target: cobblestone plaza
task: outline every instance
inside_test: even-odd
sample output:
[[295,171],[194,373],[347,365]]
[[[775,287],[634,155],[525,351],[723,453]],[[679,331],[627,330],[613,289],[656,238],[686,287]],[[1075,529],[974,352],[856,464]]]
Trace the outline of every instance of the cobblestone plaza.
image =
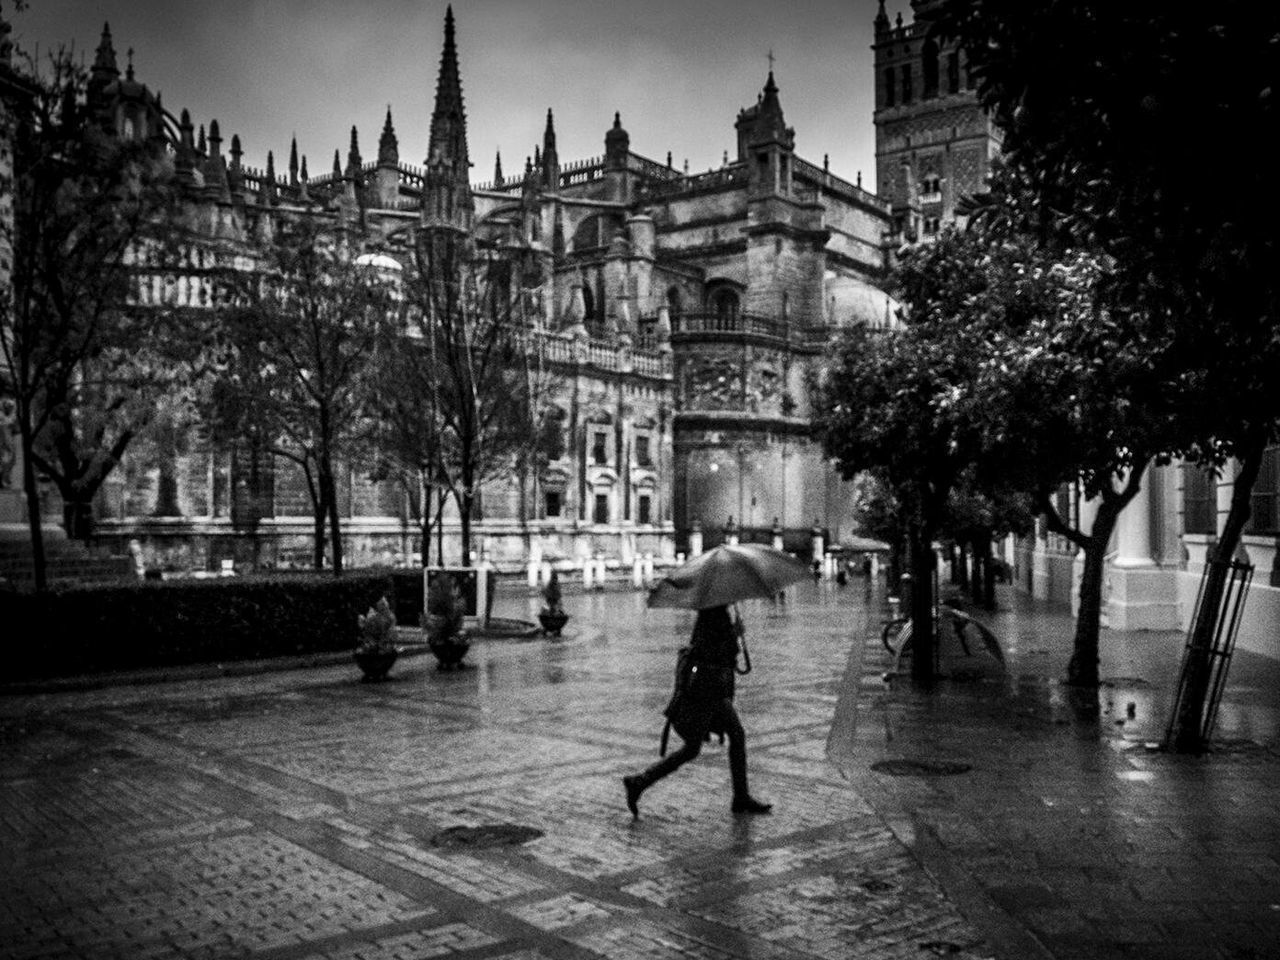
[[[645,609],[639,593],[570,595],[567,638],[478,642],[470,670],[441,674],[429,657],[402,658],[387,684],[361,684],[350,662],[229,678],[196,671],[159,682],[67,690],[7,690],[0,703],[0,955],[7,957],[502,958],[1080,958],[1255,958],[1280,956],[1280,837],[1274,690],[1228,688],[1217,751],[1205,758],[1172,757],[1143,747],[1159,735],[1180,641],[1158,633],[1104,636],[1106,684],[1097,703],[1081,704],[1057,683],[1069,646],[1069,618],[1020,605],[997,616],[1010,666],[948,650],[948,680],[930,695],[884,683],[878,606],[858,583],[796,587],[786,605],[745,604],[755,671],[738,684],[754,793],[776,804],[772,816],[732,816],[725,751],[718,745],[644,795],[638,822],[626,812],[619,778],[654,759],[675,649],[687,639],[689,613]],[[535,606],[520,585],[503,584],[499,613],[528,617]]]

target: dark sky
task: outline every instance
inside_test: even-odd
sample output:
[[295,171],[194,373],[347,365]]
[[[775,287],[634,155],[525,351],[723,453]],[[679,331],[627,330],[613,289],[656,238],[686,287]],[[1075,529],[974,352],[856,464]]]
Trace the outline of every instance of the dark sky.
[[[767,74],[770,49],[787,122],[796,129],[798,153],[818,164],[827,152],[834,173],[874,185],[871,50],[876,0],[654,0],[455,0],[454,9],[475,182],[491,178],[495,150],[501,149],[506,173],[516,173],[541,137],[548,106],[554,109],[561,162],[599,155],[615,110],[620,111],[634,151],[661,161],[670,149],[678,166],[687,158],[693,172],[720,165],[724,149],[733,153],[736,111],[754,102]],[[196,124],[218,118],[225,139],[239,133],[250,165],[262,166],[268,149],[274,150],[281,171],[294,133],[314,175],[329,172],[335,147],[345,158],[351,125],[357,125],[364,159],[373,159],[387,104],[391,106],[404,162],[419,164],[425,153],[446,3],[440,0],[32,0],[28,10],[14,15],[11,2],[2,3],[20,44],[45,50],[70,43],[91,62],[104,21],[109,21],[122,71],[132,46],[137,79],[162,92],[168,110],[190,109]],[[906,0],[890,0],[889,15],[908,8]]]

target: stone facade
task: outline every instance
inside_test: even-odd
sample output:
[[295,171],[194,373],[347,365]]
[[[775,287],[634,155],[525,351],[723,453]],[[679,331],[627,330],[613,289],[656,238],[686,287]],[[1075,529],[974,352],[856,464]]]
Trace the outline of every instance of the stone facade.
[[[103,32],[89,95],[117,135],[164,139],[199,233],[183,267],[142,279],[138,307],[161,303],[217,308],[217,269],[244,265],[248,241],[268,237],[289,217],[315,217],[394,271],[422,233],[524,252],[537,277],[519,292],[530,348],[555,373],[554,415],[564,428],[564,455],[533,476],[497,479],[481,491],[474,546],[499,566],[515,567],[533,555],[570,562],[598,553],[627,563],[638,552],[671,558],[700,526],[710,546],[728,529],[767,542],[780,525],[791,544],[806,546],[814,523],[828,530],[828,543],[851,531],[839,483],[810,435],[807,373],[835,328],[850,323],[884,324],[892,306],[881,288],[890,209],[874,195],[797,156],[772,72],[757,99],[737,116],[738,153],[717,169],[691,174],[635,153],[618,114],[605,132],[601,157],[561,163],[550,110],[543,139],[519,175],[504,178],[499,157],[492,182],[472,185],[452,14],[448,14],[428,155],[422,167],[404,163],[389,109],[373,161],[364,160],[353,128],[345,164],[336,150],[332,173],[312,178],[294,146],[285,173],[246,167],[238,137],[224,144],[217,120],[197,128],[186,111],[175,117],[132,74],[121,80],[110,35]],[[205,442],[198,431],[182,452],[163,456],[139,442],[107,483],[98,502],[97,536],[121,544],[140,539],[149,562],[180,569],[219,569],[225,560],[287,566],[309,562],[312,520],[302,481],[288,465]],[[410,497],[387,481],[374,482],[353,464],[338,482],[349,556],[358,563],[411,561],[421,549]],[[446,516],[447,560],[456,561],[457,516]]]
[[928,240],[956,216],[956,205],[963,197],[984,191],[992,159],[999,153],[1000,133],[979,105],[963,52],[954,46],[941,46],[928,36],[925,17],[938,0],[912,0],[913,22],[904,25],[900,14],[892,26],[881,2],[875,22],[875,116],[878,195],[891,204],[896,232],[909,240]]

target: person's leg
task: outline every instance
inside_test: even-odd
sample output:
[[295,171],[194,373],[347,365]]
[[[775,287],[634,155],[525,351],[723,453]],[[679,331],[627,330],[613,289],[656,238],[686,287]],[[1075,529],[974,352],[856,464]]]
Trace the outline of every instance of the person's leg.
[[749,794],[746,755],[745,732],[740,720],[731,702],[725,701],[721,709],[721,727],[729,738],[729,759],[733,793],[732,808],[733,812],[766,813],[770,811],[772,805],[754,799]]
[[638,800],[645,789],[699,755],[701,747],[701,739],[684,740],[681,747],[637,775],[623,776],[623,782],[626,793],[628,809],[632,812],[634,818],[638,818]]

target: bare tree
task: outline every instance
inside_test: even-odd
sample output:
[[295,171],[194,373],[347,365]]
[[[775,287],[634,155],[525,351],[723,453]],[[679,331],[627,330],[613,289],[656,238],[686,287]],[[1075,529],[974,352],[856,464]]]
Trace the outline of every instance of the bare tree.
[[181,247],[180,210],[171,184],[172,166],[162,139],[137,140],[120,136],[87,98],[87,75],[62,51],[40,69],[26,58],[29,93],[13,134],[13,176],[0,189],[13,197],[13,219],[2,240],[12,253],[12,291],[0,315],[0,349],[12,398],[24,465],[22,481],[27,503],[37,589],[44,589],[46,580],[37,473],[50,477],[63,498],[66,532],[77,539],[90,536],[93,497],[162,403],[192,372],[191,357],[201,355],[199,323],[173,323],[175,310],[139,302],[139,275],[164,266]]

